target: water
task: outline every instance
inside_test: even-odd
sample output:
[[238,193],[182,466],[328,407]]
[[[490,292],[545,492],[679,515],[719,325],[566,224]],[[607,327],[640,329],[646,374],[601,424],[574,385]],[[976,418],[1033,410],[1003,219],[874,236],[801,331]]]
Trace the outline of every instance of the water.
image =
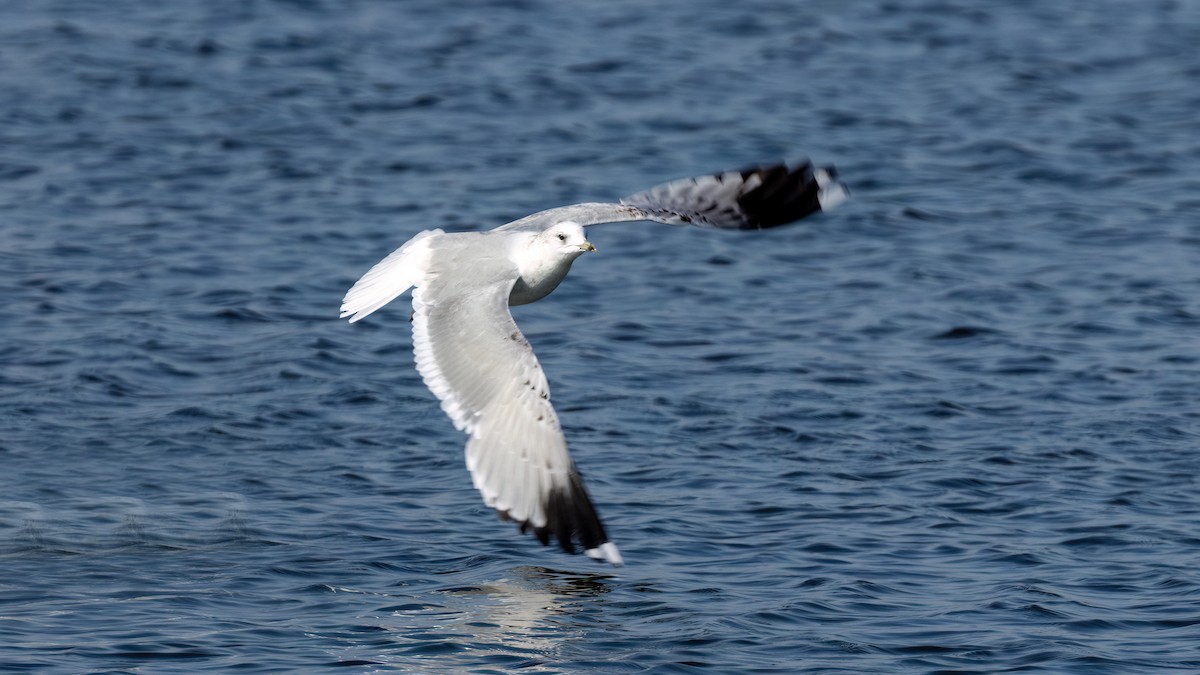
[[[1200,672],[1200,407],[1200,50],[1200,6],[1190,2],[943,3],[632,2],[167,2],[51,0],[0,5],[0,662],[7,670],[45,672],[510,672]],[[335,318],[343,291],[373,263],[420,229],[490,227],[551,205],[614,198],[668,179],[804,154],[839,166],[855,197],[839,211],[778,231],[734,234],[633,224],[596,230],[597,247],[553,296],[516,314],[548,373],[574,455],[629,566],[616,570],[539,546],[490,514],[470,485],[458,435],[413,371],[403,302],[353,327]]]

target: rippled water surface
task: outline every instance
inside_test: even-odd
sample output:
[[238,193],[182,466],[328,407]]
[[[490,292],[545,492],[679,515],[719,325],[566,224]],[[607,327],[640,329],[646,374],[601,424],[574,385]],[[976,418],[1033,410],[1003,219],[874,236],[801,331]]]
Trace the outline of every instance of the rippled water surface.
[[[41,672],[370,672],[1200,672],[1200,5],[1193,2],[552,2],[216,1],[50,0],[0,3],[0,668]],[[542,546],[495,519],[471,487],[458,434],[414,373],[404,301],[353,327],[336,318],[342,293],[373,263],[420,229],[491,227],[544,207],[614,198],[671,178],[805,155],[837,165],[855,195],[842,209],[778,231],[739,233],[632,224],[596,229],[597,255],[584,257],[555,295],[516,314],[548,372],[572,450],[628,566],[616,570]]]

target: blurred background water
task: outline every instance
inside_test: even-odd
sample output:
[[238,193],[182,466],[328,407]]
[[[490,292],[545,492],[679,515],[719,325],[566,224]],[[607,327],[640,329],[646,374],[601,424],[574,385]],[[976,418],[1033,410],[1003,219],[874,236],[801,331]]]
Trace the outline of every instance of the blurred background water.
[[[1200,672],[1200,406],[1200,4],[1185,1],[949,2],[635,2],[274,0],[142,3],[131,0],[0,0],[0,669],[40,672],[365,671],[435,672]],[[404,301],[353,327],[336,318],[342,293],[371,265],[421,228],[490,228],[544,207],[616,198],[668,179],[805,155],[837,165],[855,195],[842,209],[779,231],[735,233],[635,224],[597,229],[597,248],[552,297],[515,313],[547,370],[574,455],[629,566],[616,570],[545,548],[494,519],[470,485],[458,435],[413,370]]]

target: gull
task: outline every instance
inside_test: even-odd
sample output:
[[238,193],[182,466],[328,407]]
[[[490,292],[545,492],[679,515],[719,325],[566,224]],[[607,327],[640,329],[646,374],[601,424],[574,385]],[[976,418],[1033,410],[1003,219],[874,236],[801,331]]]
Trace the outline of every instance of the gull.
[[621,199],[619,203],[583,203],[544,210],[488,231],[446,233],[439,228],[418,233],[364,274],[347,292],[341,306],[341,317],[357,323],[412,288],[412,339],[417,370],[457,429],[469,435],[464,456],[475,487],[503,520],[516,521],[522,533],[531,531],[544,546],[554,539],[565,552],[575,553],[577,542],[588,556],[620,567],[623,556],[607,534],[567,448],[565,437],[552,404],[547,380],[529,344],[512,318],[509,307],[538,301],[555,290],[580,255],[597,250],[585,235],[585,227],[605,223],[644,221],[722,229],[764,229],[784,225],[835,206],[849,197],[832,166],[816,167],[806,160],[675,180]]

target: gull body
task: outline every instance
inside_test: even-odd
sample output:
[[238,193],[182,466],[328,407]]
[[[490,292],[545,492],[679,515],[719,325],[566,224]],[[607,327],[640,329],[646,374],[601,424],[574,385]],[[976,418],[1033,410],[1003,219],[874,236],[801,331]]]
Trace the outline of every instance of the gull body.
[[794,165],[774,165],[673,181],[630,196],[617,203],[584,203],[542,211],[486,232],[446,233],[438,229],[420,232],[372,268],[345,294],[341,316],[355,323],[412,288],[412,330],[416,367],[456,428],[467,433],[466,464],[486,504],[547,544],[553,539],[567,552],[574,552],[578,543],[588,556],[621,566],[623,557],[608,536],[567,448],[545,377],[530,346],[513,320],[508,307],[534,302],[548,295],[561,283],[578,257],[596,249],[586,237],[585,227],[603,223],[645,221],[723,229],[762,229],[784,225],[839,204],[849,196],[832,167],[817,168],[807,162]]

